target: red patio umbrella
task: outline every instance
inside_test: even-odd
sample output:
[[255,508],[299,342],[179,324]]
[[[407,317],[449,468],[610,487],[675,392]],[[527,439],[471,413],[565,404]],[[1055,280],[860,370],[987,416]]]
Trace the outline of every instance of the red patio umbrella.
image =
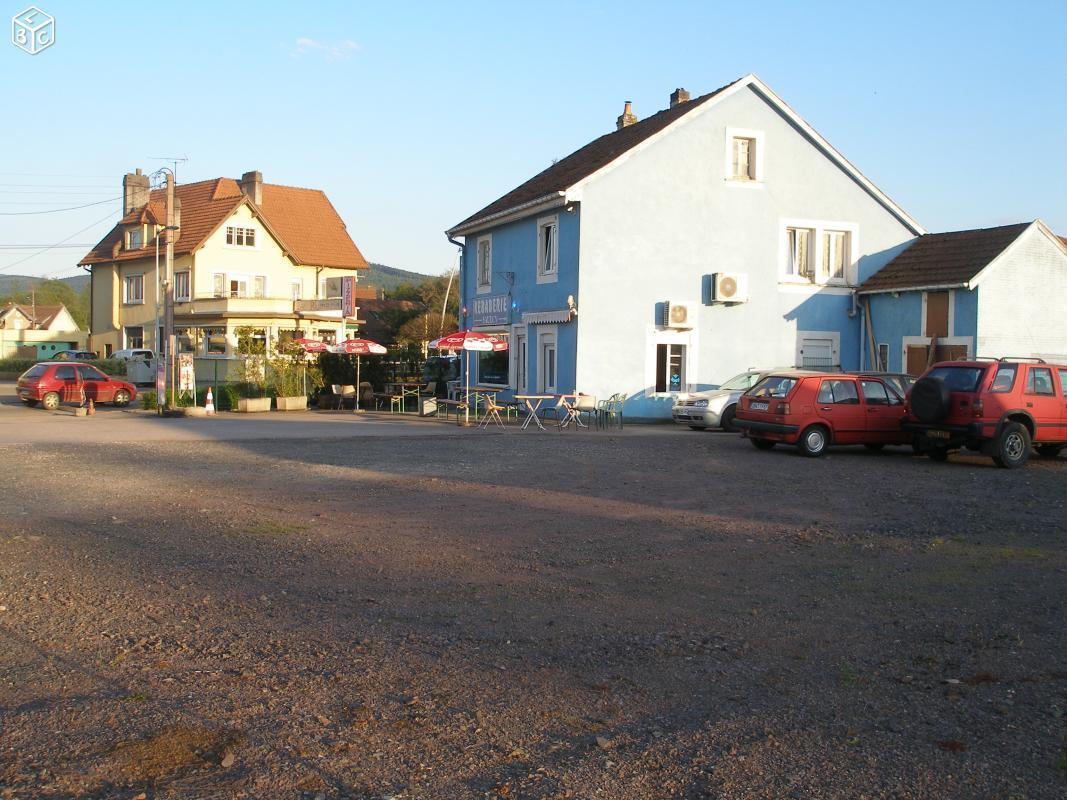
[[365,355],[381,355],[387,353],[387,349],[382,345],[371,340],[359,338],[346,340],[328,349],[332,352],[357,355],[356,396],[355,411],[359,412],[360,394],[359,390],[360,380],[360,356]]
[[[466,368],[464,372],[465,386],[465,392],[469,395],[469,373],[470,351],[490,352],[500,352],[508,349],[507,341],[497,336],[476,331],[459,331],[445,336],[431,342],[429,347],[437,349],[450,350],[468,350]],[[465,404],[465,423],[469,425],[469,404]]]

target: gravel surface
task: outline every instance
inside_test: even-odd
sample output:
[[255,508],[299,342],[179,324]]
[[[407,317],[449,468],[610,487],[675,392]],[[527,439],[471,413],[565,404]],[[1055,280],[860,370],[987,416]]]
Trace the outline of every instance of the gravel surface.
[[0,516],[0,798],[1029,798],[1067,797],[1067,625],[1067,458],[1032,463],[1010,473],[976,457],[935,464],[901,451],[840,450],[818,461],[788,451],[757,452],[739,437],[662,429],[649,435],[506,433],[344,440],[0,446],[6,470]]

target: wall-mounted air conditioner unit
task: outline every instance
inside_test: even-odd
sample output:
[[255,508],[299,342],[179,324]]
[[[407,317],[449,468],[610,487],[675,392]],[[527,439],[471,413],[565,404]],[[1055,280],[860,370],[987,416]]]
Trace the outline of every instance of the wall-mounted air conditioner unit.
[[663,305],[663,316],[662,323],[663,327],[681,329],[692,329],[695,325],[696,303],[688,302],[665,301]]
[[712,300],[717,303],[739,303],[746,302],[748,298],[747,281],[747,274],[741,273],[714,273],[712,287],[713,285]]

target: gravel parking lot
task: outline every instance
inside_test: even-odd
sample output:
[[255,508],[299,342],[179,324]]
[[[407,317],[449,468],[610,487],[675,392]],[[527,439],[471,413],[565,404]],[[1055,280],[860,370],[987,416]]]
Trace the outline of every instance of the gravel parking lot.
[[454,431],[431,436],[0,445],[5,471],[0,530],[0,796],[4,798],[619,798],[1060,798],[1067,792],[1067,635],[1063,619],[1067,594],[1067,458],[1039,461],[1009,473],[978,457],[933,464],[902,449],[837,451],[817,462],[784,450],[758,452],[737,436],[659,428],[620,435]]

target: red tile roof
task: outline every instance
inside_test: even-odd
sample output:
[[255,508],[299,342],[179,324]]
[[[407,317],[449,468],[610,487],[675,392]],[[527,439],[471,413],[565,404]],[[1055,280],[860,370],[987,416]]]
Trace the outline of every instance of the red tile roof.
[[[247,202],[282,246],[298,264],[349,269],[366,269],[368,264],[348,234],[344,223],[324,193],[318,190],[262,184],[262,205],[257,207],[241,191],[237,181],[227,178],[218,178],[189,184],[177,184],[174,195],[181,201],[180,231],[173,250],[177,256],[194,252],[242,204]],[[133,260],[147,257],[154,246],[154,239],[146,243],[144,249],[129,251],[122,249],[123,226],[141,221],[165,223],[165,190],[154,190],[147,205],[128,214],[81,260],[80,265]]]
[[471,223],[563,191],[595,172],[699,106],[735,84],[736,80],[714,91],[662,111],[650,117],[600,137],[559,161],[519,186],[457,224],[450,230],[454,231]]
[[965,285],[998,256],[1033,223],[1020,223],[994,228],[927,234],[918,238],[906,249],[859,287],[859,292],[879,292],[931,287],[948,287]]

